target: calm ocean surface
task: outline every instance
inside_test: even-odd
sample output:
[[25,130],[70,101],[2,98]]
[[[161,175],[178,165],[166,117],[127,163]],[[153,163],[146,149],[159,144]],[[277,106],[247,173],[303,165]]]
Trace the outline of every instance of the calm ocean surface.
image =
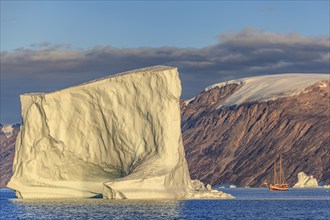
[[237,198],[229,200],[190,200],[186,201],[168,200],[114,200],[92,199],[58,200],[22,200],[16,199],[13,191],[6,189],[0,190],[0,219],[330,219],[330,189],[290,189],[286,192],[271,192],[264,188],[252,189],[220,189],[233,195]]

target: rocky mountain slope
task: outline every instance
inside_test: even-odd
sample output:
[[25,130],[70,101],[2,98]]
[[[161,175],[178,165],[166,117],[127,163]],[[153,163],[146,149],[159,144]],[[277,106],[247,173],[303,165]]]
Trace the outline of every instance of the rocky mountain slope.
[[284,74],[277,77],[251,78],[223,83],[210,86],[191,100],[181,102],[182,118],[182,129],[186,155],[191,177],[213,185],[225,183],[232,183],[241,186],[259,186],[265,181],[270,180],[273,168],[273,163],[282,153],[287,180],[291,187],[297,180],[297,173],[302,171],[315,177],[318,181],[330,182],[330,153],[329,126],[330,122],[329,111],[329,79],[329,74],[314,76],[298,74]]
[[19,129],[20,124],[16,124],[8,126],[4,126],[0,123],[0,188],[4,188],[12,175],[12,167],[15,149],[15,143],[16,139]]

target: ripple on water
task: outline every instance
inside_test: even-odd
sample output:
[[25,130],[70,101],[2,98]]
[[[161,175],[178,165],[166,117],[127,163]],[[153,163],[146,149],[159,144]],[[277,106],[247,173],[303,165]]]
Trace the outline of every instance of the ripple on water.
[[110,219],[289,219],[330,219],[330,203],[329,190],[295,190],[291,191],[286,194],[275,194],[264,189],[224,189],[223,191],[233,194],[237,198],[232,200],[189,200],[185,201],[173,200],[114,200],[92,199],[54,200],[25,200],[13,199],[13,191],[8,191],[0,190],[0,218],[3,219],[91,219],[101,219],[105,218]]

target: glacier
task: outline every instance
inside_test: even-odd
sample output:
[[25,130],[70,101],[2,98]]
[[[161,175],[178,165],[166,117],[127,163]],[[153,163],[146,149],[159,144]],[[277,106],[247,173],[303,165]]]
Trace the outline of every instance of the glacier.
[[[236,84],[241,87],[223,103],[222,103],[215,109],[237,105],[238,106],[244,103],[260,102],[272,100],[275,100],[279,98],[297,95],[302,92],[307,92],[303,90],[309,86],[313,85],[315,83],[320,81],[329,79],[329,74],[311,74],[293,73],[288,74],[277,74],[258,76],[244,78],[240,79],[217,83],[212,85],[205,88],[204,91],[208,91],[214,88],[218,87],[220,88],[224,86],[232,84]],[[324,83],[320,86],[326,86]]]
[[233,198],[228,194],[206,187],[199,181],[190,179],[181,134],[179,101],[181,93],[181,84],[178,73],[177,68],[165,66],[154,66],[130,71],[106,77],[50,93],[32,93],[20,95],[23,122],[16,142],[13,169],[13,175],[7,186],[15,190],[18,198],[91,198],[101,197],[111,199],[149,199],[164,198],[187,199],[212,198]]

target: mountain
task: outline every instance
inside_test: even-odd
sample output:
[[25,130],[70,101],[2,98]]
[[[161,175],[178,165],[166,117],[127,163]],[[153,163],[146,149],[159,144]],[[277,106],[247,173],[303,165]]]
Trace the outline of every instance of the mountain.
[[329,74],[279,74],[235,80],[216,84],[209,87],[192,99],[181,102],[182,130],[186,156],[191,177],[213,185],[225,183],[231,183],[241,186],[260,186],[265,181],[270,180],[274,161],[282,155],[284,163],[284,168],[288,183],[292,186],[297,180],[297,174],[302,171],[315,177],[318,181],[330,182],[330,153],[329,126],[330,122],[329,111]]
[[17,135],[19,131],[20,124],[7,125],[3,126],[0,122],[0,175],[1,173],[0,180],[0,188],[6,187],[6,185],[12,175],[12,169],[13,161],[15,150],[15,144]]
[[7,140],[7,137],[3,130],[3,126],[4,127],[0,122],[0,144],[6,140]]

